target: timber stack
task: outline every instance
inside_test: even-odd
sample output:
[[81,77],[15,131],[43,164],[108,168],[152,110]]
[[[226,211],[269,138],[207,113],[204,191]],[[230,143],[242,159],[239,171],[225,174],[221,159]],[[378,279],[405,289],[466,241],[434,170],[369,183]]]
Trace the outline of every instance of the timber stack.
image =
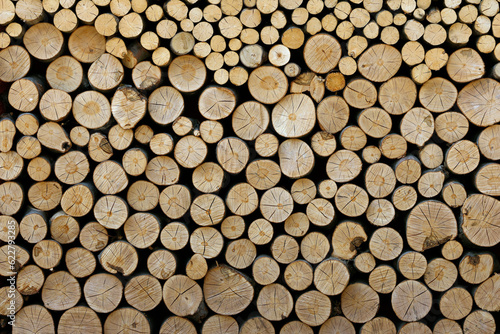
[[164,0],[0,0],[0,79],[2,83],[0,133],[0,273],[4,280],[0,289],[0,327],[6,329],[15,317],[14,333],[306,334],[445,333],[496,334],[500,297],[499,252],[500,234],[500,8],[498,0]]

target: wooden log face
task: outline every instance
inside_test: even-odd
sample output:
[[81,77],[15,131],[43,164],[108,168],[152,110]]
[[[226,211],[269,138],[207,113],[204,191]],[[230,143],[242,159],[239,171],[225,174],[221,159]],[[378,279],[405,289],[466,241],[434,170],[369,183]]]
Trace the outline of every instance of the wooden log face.
[[[498,269],[500,172],[499,82],[500,78],[500,6],[496,0],[445,0],[436,4],[429,0],[208,0],[172,0],[158,5],[142,0],[0,0],[0,117],[0,240],[12,244],[0,246],[0,276],[17,274],[16,291],[0,288],[0,315],[9,315],[10,299],[14,299],[17,322],[12,332],[93,332],[271,334],[388,333],[496,333],[495,313],[500,309],[500,276],[493,273]],[[379,308],[390,299],[392,312]]]

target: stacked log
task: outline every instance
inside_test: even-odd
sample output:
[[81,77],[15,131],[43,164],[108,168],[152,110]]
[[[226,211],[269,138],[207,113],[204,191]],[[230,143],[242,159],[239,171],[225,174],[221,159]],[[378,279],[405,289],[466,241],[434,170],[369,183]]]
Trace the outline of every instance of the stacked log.
[[17,333],[322,333],[495,333],[500,291],[497,248],[500,243],[500,81],[500,6],[497,0],[363,0],[340,1],[334,0],[169,0],[161,4],[138,0],[0,0],[0,181],[0,275],[7,279],[0,289],[0,328]]

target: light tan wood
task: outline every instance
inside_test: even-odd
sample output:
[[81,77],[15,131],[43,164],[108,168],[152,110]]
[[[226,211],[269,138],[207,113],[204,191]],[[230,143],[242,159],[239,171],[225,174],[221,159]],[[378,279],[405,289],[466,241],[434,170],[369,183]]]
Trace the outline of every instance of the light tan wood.
[[326,295],[330,296],[337,295],[341,294],[349,282],[350,276],[347,266],[342,262],[338,260],[334,259],[326,259],[319,264],[315,269],[314,274],[314,285],[318,290]]
[[464,327],[465,333],[494,333],[496,330],[496,325],[495,320],[492,314],[488,312],[480,310],[477,310],[468,315],[465,319],[463,327]]
[[193,231],[189,239],[191,248],[195,254],[200,254],[207,259],[211,259],[219,255],[222,250],[224,243],[221,233],[212,227],[200,227]]
[[69,249],[66,253],[65,258],[65,262],[68,270],[74,277],[79,278],[86,277],[92,274],[96,267],[96,260],[93,254],[88,250],[83,248],[77,247]]
[[[493,218],[499,208],[499,202],[495,199],[486,195],[478,194],[474,194],[467,198],[462,207],[462,214],[461,216],[463,220],[462,227],[465,235],[473,244],[480,245],[492,245],[497,243],[498,237],[492,229],[497,225],[495,221],[491,219]],[[472,222],[477,220],[477,215],[481,215],[481,220],[477,223],[473,224]]]
[[449,57],[445,50],[442,48],[434,48],[426,52],[425,57],[425,62],[429,69],[436,71],[439,70],[446,65],[449,59]]
[[271,284],[265,286],[259,293],[257,300],[257,308],[260,314],[265,318],[271,321],[281,320],[288,317],[292,311],[294,303],[293,302],[292,296],[288,290],[283,286],[279,284]]
[[45,215],[43,212],[36,210],[38,211],[32,211],[24,216],[19,225],[19,232],[24,240],[30,243],[38,243],[46,237],[48,228]]
[[458,276],[458,271],[455,265],[450,261],[446,260],[442,258],[437,258],[428,263],[426,271],[424,275],[424,280],[426,284],[431,290],[438,291],[445,291],[449,289],[454,283]]
[[278,68],[271,66],[261,66],[256,69],[250,74],[248,84],[251,95],[258,101],[265,104],[274,104],[284,97],[288,88],[288,82],[284,73]]
[[126,284],[124,291],[124,296],[128,304],[140,311],[149,311],[155,308],[162,300],[162,290],[159,280],[150,275],[138,275],[140,276],[135,276]]
[[368,273],[372,271],[375,267],[376,263],[376,261],[373,255],[369,252],[365,252],[360,254],[355,257],[354,261],[354,265],[357,270],[363,273]]
[[186,275],[190,278],[194,280],[198,280],[204,278],[208,270],[208,266],[206,261],[204,257],[202,255],[198,254],[194,254],[190,259],[187,265],[186,266]]
[[80,228],[76,219],[67,215],[58,212],[51,217],[50,222],[50,230],[52,238],[56,241],[62,244],[68,244],[74,242],[77,238],[80,232]]
[[42,88],[42,84],[38,78],[30,77],[25,77],[14,82],[10,87],[8,95],[8,101],[11,106],[17,110],[23,112],[29,112],[33,111],[36,107],[43,92]]
[[347,286],[341,295],[341,305],[344,316],[349,320],[355,323],[363,323],[372,319],[378,311],[379,306],[379,296],[371,287],[363,283],[355,283]]
[[[407,221],[407,230],[408,242],[411,248],[417,251],[420,251],[435,247],[453,238],[457,235],[457,231],[456,220],[450,208],[443,203],[432,200],[428,200],[420,203],[412,209]],[[422,225],[418,222],[423,219],[429,223],[426,225]]]
[[105,51],[106,47],[106,42],[105,37],[100,35],[93,26],[82,26],[74,31],[70,36],[68,43],[68,48],[72,56],[79,61],[85,63],[91,63],[98,59]]
[[39,128],[39,122],[36,116],[32,114],[28,113],[24,113],[20,115],[19,115],[16,120],[15,122],[15,126],[18,131],[24,135],[35,135]]
[[332,236],[332,245],[334,245],[332,255],[340,259],[348,260],[354,258],[357,253],[356,247],[358,247],[367,240],[367,236],[362,226],[357,223],[349,221],[345,221],[338,225],[335,229]]
[[[407,280],[398,284],[394,290],[391,297],[391,302],[393,309],[398,317],[399,318],[404,321],[416,321],[421,319],[427,315],[431,308],[432,300],[432,295],[425,285],[417,281],[411,280]],[[405,314],[402,310],[406,310]]]
[[246,308],[250,303],[254,296],[254,290],[247,277],[231,267],[224,265],[219,265],[209,270],[204,281],[203,292],[207,306],[213,311],[222,315],[233,315],[237,314]]
[[158,219],[154,215],[147,213],[136,213],[128,218],[123,226],[124,231],[127,241],[131,243],[135,248],[142,249],[150,247],[157,240],[160,233],[160,224]]
[[99,257],[99,261],[102,267],[107,271],[112,274],[120,273],[125,276],[128,276],[134,272],[138,264],[138,257],[136,249],[130,244],[124,241],[117,241],[110,244],[100,253]]
[[78,330],[85,330],[97,333],[102,333],[102,326],[101,321],[96,313],[91,309],[85,306],[76,306],[66,311],[65,311],[59,320],[57,331],[59,333],[63,333],[68,334]]
[[330,245],[327,237],[320,233],[316,232],[311,232],[302,239],[300,247],[302,257],[309,263],[315,264],[321,262],[326,256],[330,249]]
[[184,248],[187,244],[189,240],[189,233],[187,228],[184,224],[177,222],[173,222],[166,225],[163,229],[160,236],[161,242],[164,247],[170,250],[178,250]]
[[115,309],[121,301],[123,292],[123,286],[120,280],[116,277],[110,274],[97,274],[91,276],[85,283],[83,290],[86,302],[91,309],[100,313],[109,313]]
[[18,272],[16,286],[18,291],[23,295],[31,295],[36,294],[42,289],[45,279],[42,269],[35,265],[29,265],[24,267]]
[[354,108],[363,109],[371,107],[374,105],[377,99],[377,92],[374,85],[369,81],[362,79],[356,79],[349,82],[344,90],[343,95],[344,98],[347,103]]
[[300,321],[290,321],[281,328],[280,333],[281,334],[289,334],[294,333],[309,334],[313,333],[313,331],[311,327],[307,325]]
[[[202,328],[202,334],[214,334],[218,333],[237,334],[239,331],[239,326],[237,322],[233,317],[220,315],[216,314],[211,316],[204,321]],[[193,334],[196,333],[194,326],[193,327]]]
[[41,294],[44,304],[48,309],[57,311],[66,310],[76,305],[81,297],[81,288],[77,280],[70,273],[63,271],[58,271],[48,276],[45,281]]
[[384,226],[388,224],[393,220],[395,216],[395,212],[394,205],[386,199],[374,199],[369,205],[366,211],[366,216],[369,222],[377,226]]
[[153,276],[159,279],[165,280],[172,276],[175,272],[176,268],[176,260],[173,254],[169,251],[160,249],[150,254],[147,260],[147,264],[148,270]]
[[191,202],[191,196],[189,191],[187,187],[180,185],[174,185],[167,187],[161,192],[160,199],[160,205],[162,210],[169,218],[173,219],[177,219],[183,216],[187,211]]
[[33,249],[32,253],[33,259],[36,265],[43,269],[52,269],[60,263],[62,256],[63,251],[61,245],[57,242],[53,240],[46,239],[36,243]]
[[338,189],[335,198],[335,204],[337,208],[341,213],[350,217],[357,217],[363,214],[366,210],[368,206],[368,195],[366,191],[362,188],[353,184],[345,184]]
[[103,249],[107,245],[109,237],[107,231],[103,226],[96,222],[89,222],[81,229],[79,239],[80,242],[83,247],[93,252],[99,251]]
[[236,98],[235,93],[231,90],[227,88],[221,87],[209,87],[204,90],[201,94],[198,102],[198,106],[201,114],[207,119],[212,120],[219,120],[228,117],[233,111],[236,105]]
[[122,165],[127,174],[134,176],[137,176],[141,174],[145,171],[147,164],[147,155],[142,149],[138,148],[133,148],[126,151],[123,156],[122,161]]
[[[10,151],[5,153],[1,152],[0,155],[0,179],[7,181],[11,181],[17,179],[22,171],[24,162],[21,156],[14,151]],[[50,169],[50,164],[49,167]]]
[[30,332],[35,332],[41,328],[42,328],[49,334],[56,334],[54,323],[52,316],[48,310],[44,307],[40,305],[35,304],[33,305],[28,305],[21,309],[16,315],[16,326],[13,327],[12,332],[18,334],[22,333],[24,330]]

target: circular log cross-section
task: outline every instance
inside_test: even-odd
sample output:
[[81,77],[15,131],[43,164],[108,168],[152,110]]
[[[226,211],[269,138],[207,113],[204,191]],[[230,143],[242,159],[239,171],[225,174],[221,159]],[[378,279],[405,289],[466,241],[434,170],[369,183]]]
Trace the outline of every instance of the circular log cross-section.
[[258,101],[264,104],[272,104],[276,103],[284,97],[288,89],[288,81],[284,73],[279,68],[271,66],[261,66],[254,70],[250,75],[248,81],[248,87],[251,95]]
[[205,301],[208,307],[215,312],[222,315],[234,315],[239,313],[247,307],[253,299],[254,293],[254,289],[247,277],[229,266],[224,265],[220,265],[209,270],[204,280],[203,291]]

